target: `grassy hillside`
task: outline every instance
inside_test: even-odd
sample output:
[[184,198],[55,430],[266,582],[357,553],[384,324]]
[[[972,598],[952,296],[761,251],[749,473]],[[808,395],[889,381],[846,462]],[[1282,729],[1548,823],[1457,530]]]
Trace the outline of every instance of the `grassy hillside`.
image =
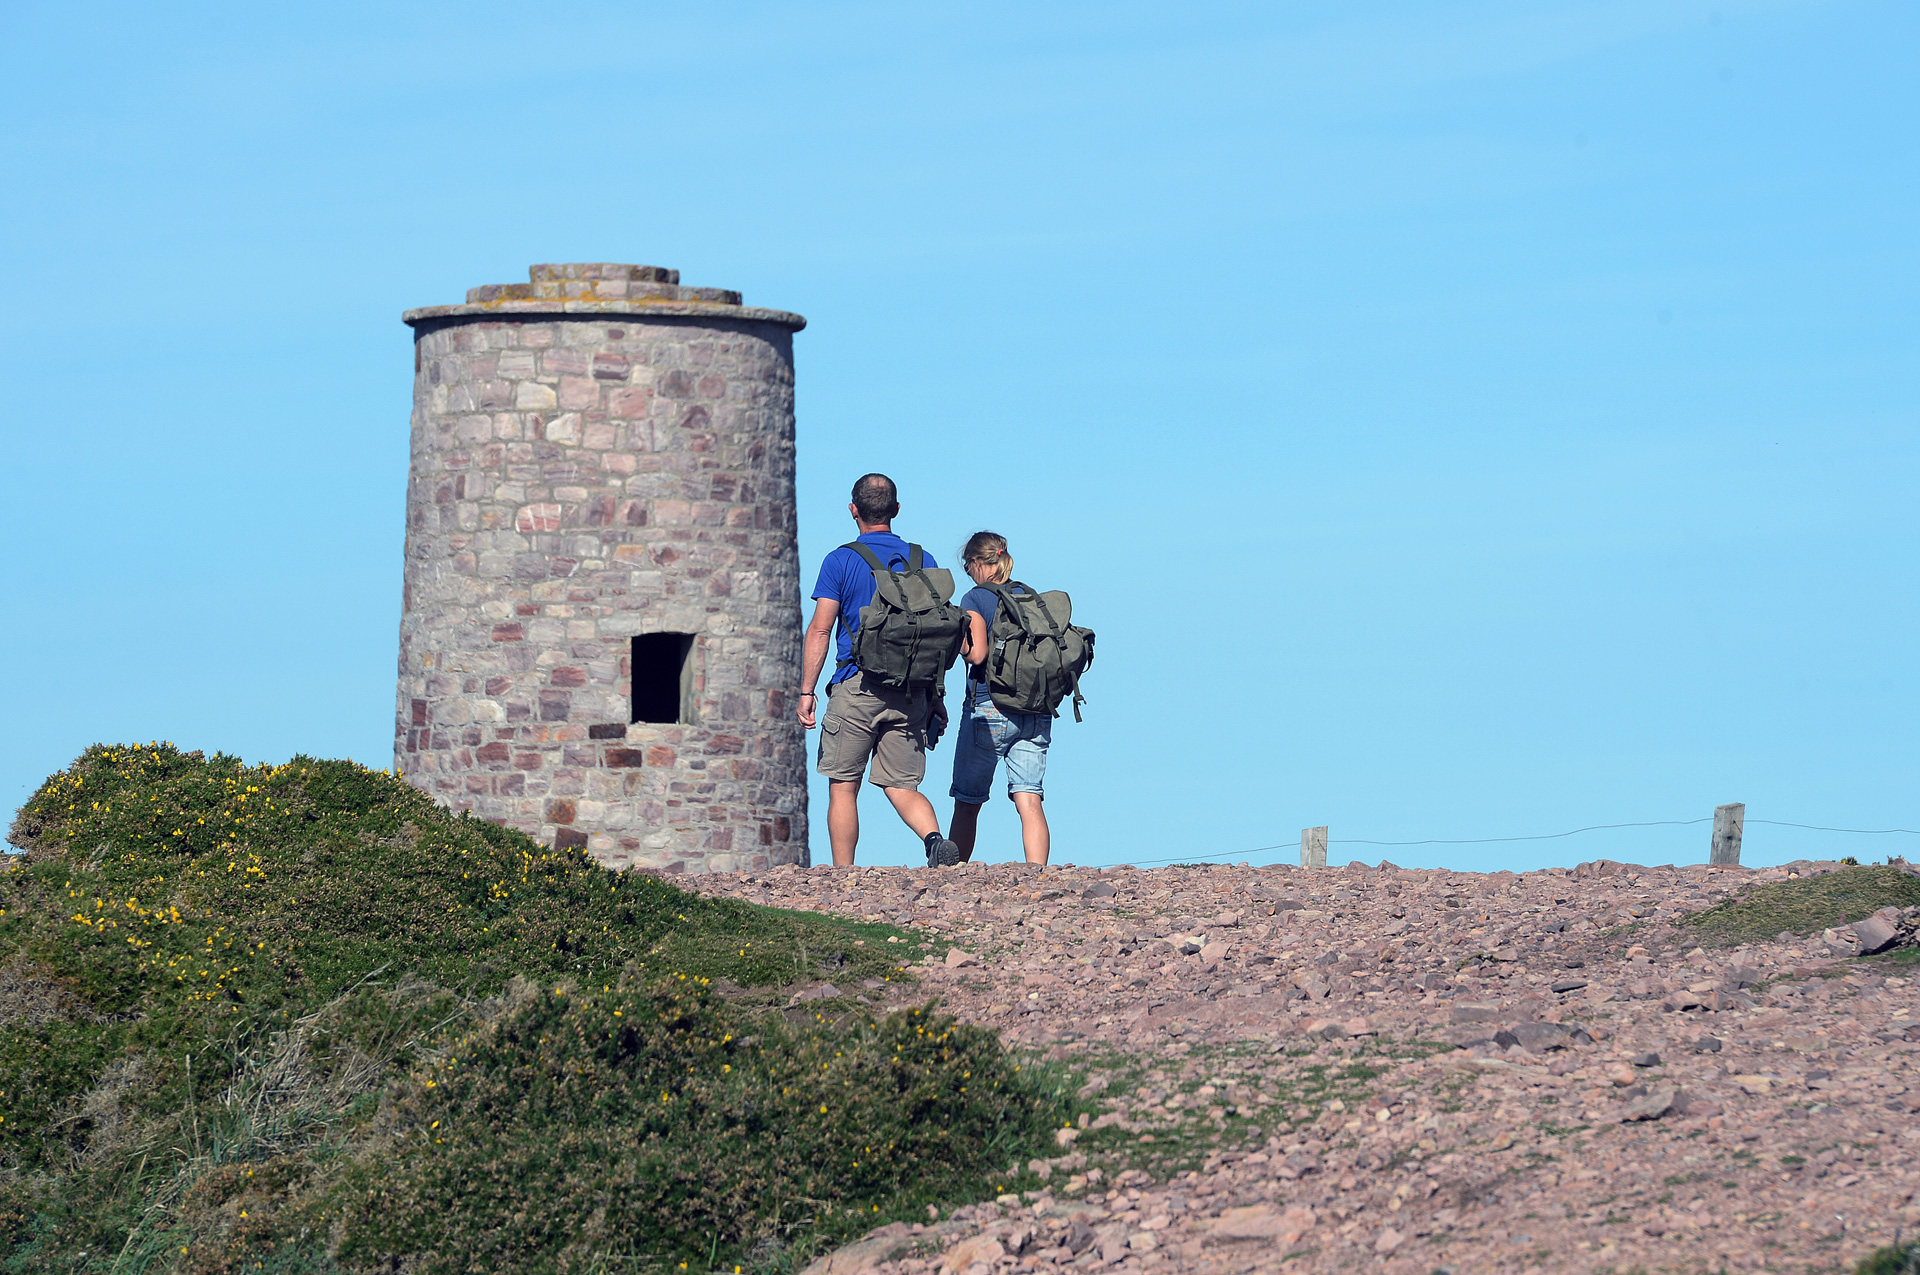
[[1698,942],[1727,946],[1768,940],[1783,932],[1805,935],[1863,919],[1886,906],[1905,907],[1920,905],[1920,880],[1890,866],[1850,866],[1819,875],[1756,885],[1711,908],[1685,916],[1681,923],[1692,928]]
[[268,768],[156,746],[96,746],[34,794],[9,836],[30,855],[0,882],[0,1266],[9,1271],[636,1270],[787,1265],[812,1242],[979,1190],[987,1170],[1036,1151],[1067,1114],[1059,1087],[1004,1055],[992,1035],[917,1011],[876,1020],[846,1000],[783,1013],[786,983],[900,977],[898,934],[699,898],[653,878],[619,874],[481,821],[451,815],[401,782],[350,763],[303,759]]

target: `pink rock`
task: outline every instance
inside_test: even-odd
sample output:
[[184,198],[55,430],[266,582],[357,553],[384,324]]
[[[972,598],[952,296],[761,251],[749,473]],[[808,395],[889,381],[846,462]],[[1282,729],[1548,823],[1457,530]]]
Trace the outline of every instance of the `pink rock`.
[[790,1004],[798,1004],[806,1001],[836,998],[843,994],[831,983],[823,983],[816,986],[794,994],[790,1000]]
[[863,1239],[816,1259],[803,1271],[802,1275],[862,1275],[911,1251],[915,1244],[910,1227],[903,1223],[894,1223],[876,1230]]
[[1005,1250],[996,1238],[986,1235],[979,1235],[952,1246],[940,1258],[939,1269],[944,1272],[964,1272],[977,1263],[991,1264],[1003,1255]]
[[957,968],[971,966],[977,966],[979,963],[976,957],[956,947],[948,950],[945,957],[945,963],[948,968]]
[[1268,1204],[1226,1209],[1215,1222],[1209,1233],[1210,1238],[1222,1241],[1243,1241],[1276,1240],[1283,1243],[1292,1243],[1312,1228],[1316,1217],[1310,1208],[1300,1207],[1290,1208],[1283,1213]]
[[1452,1006],[1450,1013],[1450,1021],[1455,1024],[1478,1024],[1496,1021],[1506,1015],[1501,1006],[1492,1004],[1475,1003],[1457,1003]]
[[1629,1103],[1619,1116],[1621,1122],[1647,1121],[1659,1119],[1673,1108],[1678,1094],[1674,1088],[1662,1088],[1651,1091],[1644,1096]]
[[1892,946],[1898,937],[1898,930],[1882,915],[1877,913],[1851,925],[1851,930],[1860,941],[1863,953],[1875,953]]
[[1226,1209],[1215,1222],[1209,1233],[1213,1239],[1228,1241],[1273,1239],[1279,1236],[1282,1223],[1281,1213],[1267,1204]]

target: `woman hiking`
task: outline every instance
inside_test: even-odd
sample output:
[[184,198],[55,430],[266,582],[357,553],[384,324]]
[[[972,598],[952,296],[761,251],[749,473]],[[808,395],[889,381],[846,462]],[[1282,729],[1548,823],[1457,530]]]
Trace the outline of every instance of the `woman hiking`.
[[1051,714],[1004,713],[994,702],[988,688],[989,637],[1000,600],[993,588],[1009,585],[1013,563],[1005,537],[982,530],[969,538],[962,552],[963,567],[976,585],[960,599],[966,615],[962,653],[968,667],[963,710],[955,736],[954,774],[950,792],[955,804],[948,837],[960,847],[961,861],[970,861],[976,840],[978,815],[989,796],[997,764],[1006,763],[1007,791],[1020,816],[1026,863],[1045,865],[1049,860],[1050,834],[1043,806],[1043,783],[1052,725]]

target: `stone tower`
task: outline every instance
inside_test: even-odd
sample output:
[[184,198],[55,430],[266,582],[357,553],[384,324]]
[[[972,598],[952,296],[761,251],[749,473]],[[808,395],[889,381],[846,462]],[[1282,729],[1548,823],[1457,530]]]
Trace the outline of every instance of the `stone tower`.
[[807,861],[805,738],[794,716],[802,634],[795,529],[793,335],[806,321],[794,313],[743,306],[739,292],[679,286],[677,270],[600,263],[532,266],[530,283],[476,287],[462,304],[411,310],[415,370],[396,736],[397,772],[441,801],[561,846],[583,846],[605,864],[699,872]]

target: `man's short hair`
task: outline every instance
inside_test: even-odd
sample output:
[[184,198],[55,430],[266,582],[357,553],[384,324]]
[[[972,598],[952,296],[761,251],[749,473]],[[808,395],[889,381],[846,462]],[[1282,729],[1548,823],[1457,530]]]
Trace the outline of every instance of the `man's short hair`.
[[861,520],[869,524],[889,522],[899,513],[896,484],[890,478],[881,473],[867,473],[857,480],[852,489],[852,502]]

